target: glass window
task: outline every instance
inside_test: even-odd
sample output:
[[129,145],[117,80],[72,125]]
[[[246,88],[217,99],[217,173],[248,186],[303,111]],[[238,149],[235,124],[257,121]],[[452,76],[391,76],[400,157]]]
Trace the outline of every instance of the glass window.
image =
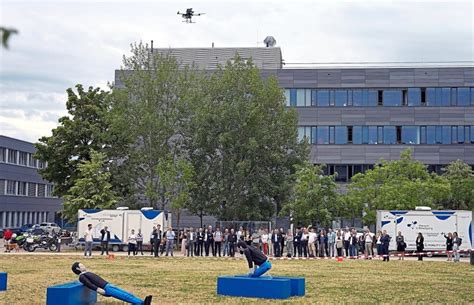
[[362,144],[368,144],[369,140],[368,126],[362,126]]
[[420,140],[419,131],[419,127],[417,126],[402,126],[402,143],[405,144],[419,144]]
[[457,137],[458,143],[463,144],[465,141],[464,134],[464,130],[465,130],[464,126],[458,126],[457,129],[457,133],[458,131]]
[[28,165],[31,167],[36,167],[36,161],[33,157],[33,154],[29,154],[29,158]]
[[336,126],[335,129],[335,144],[347,144],[347,127],[345,126]]
[[305,135],[305,128],[303,127],[298,127],[298,140],[300,143],[303,139]]
[[451,88],[441,88],[441,106],[450,106],[451,104]]
[[471,105],[474,105],[474,88],[472,88],[470,89],[471,93]]
[[421,89],[419,88],[408,88],[408,106],[420,106],[421,104]]
[[297,90],[295,89],[290,89],[290,106],[296,106],[297,104]]
[[364,92],[367,92],[367,97],[365,104],[365,106],[377,106],[378,102],[378,91],[374,90],[369,90],[368,92],[366,91]]
[[442,144],[451,144],[451,126],[442,126]]
[[457,126],[453,126],[451,127],[452,129],[452,142],[453,144],[457,144],[458,142],[458,130]]
[[28,157],[27,153],[25,152],[19,152],[19,164],[22,165],[26,166],[27,165]]
[[464,136],[466,144],[467,143],[471,142],[470,141],[470,137],[471,133],[470,126],[465,126],[464,129],[465,136]]
[[427,88],[426,91],[426,105],[429,106],[436,106],[436,92],[435,88]]
[[297,105],[298,107],[302,107],[305,106],[305,89],[297,89]]
[[37,196],[36,195],[36,183],[30,183],[32,182],[28,183],[28,196],[33,197]]
[[377,142],[378,144],[382,144],[384,143],[383,138],[383,126],[378,126],[377,129]]
[[317,93],[317,106],[320,107],[325,107],[329,106],[329,90],[318,90]]
[[336,90],[335,93],[335,106],[338,107],[343,107],[347,106],[347,91],[345,90]]
[[335,181],[338,182],[346,182],[347,180],[347,166],[345,165],[336,165],[335,167],[335,171],[337,174],[335,178]]
[[45,184],[38,184],[38,197],[45,197]]
[[437,144],[436,139],[437,139],[436,134],[436,126],[427,126],[426,129],[426,143],[429,144]]
[[311,143],[311,128],[310,126],[306,126],[305,129],[305,137],[307,138],[307,142],[310,143]]
[[471,126],[470,131],[470,140],[473,145],[474,143],[474,126]]
[[396,144],[396,126],[384,126],[383,130],[384,136],[383,142],[386,144]]
[[357,144],[362,144],[362,126],[353,126],[352,129],[352,143]]
[[8,162],[14,164],[18,163],[17,162],[17,155],[18,151],[10,149],[8,151]]
[[290,89],[285,89],[284,92],[285,102],[286,106],[291,106],[290,99]]
[[363,173],[363,166],[361,165],[354,165],[353,168],[353,175],[355,175],[359,173]]
[[469,106],[470,104],[470,99],[469,88],[458,88],[457,91],[457,105],[462,106]]
[[384,106],[401,106],[402,104],[402,91],[400,90],[384,90],[383,93],[383,102]]
[[335,104],[335,94],[334,90],[330,90],[329,104],[330,106],[334,106]]
[[9,195],[16,195],[16,181],[11,180],[7,180],[7,190],[6,194]]
[[317,138],[316,127],[311,127],[311,140],[312,142],[310,143],[314,144],[317,144]]
[[352,90],[352,98],[353,106],[363,106],[363,95],[362,90]]
[[329,129],[329,144],[334,144],[334,126],[330,126]]
[[378,144],[377,139],[378,141],[377,130],[377,126],[368,126],[368,144]]
[[442,144],[442,126],[435,126],[436,130],[436,137],[435,144]]
[[2,147],[0,147],[0,162],[6,162],[6,148]]
[[426,136],[426,126],[421,126],[420,129],[420,144],[425,144],[427,143]]
[[453,106],[456,106],[457,102],[457,88],[451,88],[451,104],[449,105]]
[[306,89],[305,92],[305,97],[306,95],[305,102],[305,106],[312,106],[312,90],[310,89]]
[[318,126],[317,129],[317,144],[329,144],[329,127],[327,126]]
[[25,196],[26,196],[27,188],[27,183],[25,182],[18,182],[18,195]]

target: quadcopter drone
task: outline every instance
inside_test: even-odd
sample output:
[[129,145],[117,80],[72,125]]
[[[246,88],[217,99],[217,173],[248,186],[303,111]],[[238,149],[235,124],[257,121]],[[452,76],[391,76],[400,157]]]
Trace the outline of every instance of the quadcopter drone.
[[189,23],[196,23],[192,21],[192,17],[195,16],[200,16],[206,14],[204,13],[195,13],[192,8],[188,8],[186,11],[186,13],[180,13],[178,10],[177,14],[182,16],[183,19],[186,19],[182,21],[184,22]]

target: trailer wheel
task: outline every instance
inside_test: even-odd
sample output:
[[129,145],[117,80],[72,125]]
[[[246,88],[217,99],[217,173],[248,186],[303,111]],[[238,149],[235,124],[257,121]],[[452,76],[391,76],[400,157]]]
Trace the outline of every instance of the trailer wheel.
[[123,247],[122,245],[122,251],[127,252],[128,252],[128,245],[124,245]]
[[112,251],[114,252],[118,252],[120,249],[121,248],[117,245],[113,245],[112,247]]

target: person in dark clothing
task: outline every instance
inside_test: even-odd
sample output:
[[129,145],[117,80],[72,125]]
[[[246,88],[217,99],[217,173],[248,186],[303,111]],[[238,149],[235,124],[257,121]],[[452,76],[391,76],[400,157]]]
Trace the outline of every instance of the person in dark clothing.
[[100,294],[106,297],[112,297],[125,302],[136,305],[151,305],[152,296],[150,295],[145,298],[145,300],[142,300],[134,295],[119,288],[113,285],[106,281],[102,278],[94,273],[88,272],[85,266],[82,263],[76,262],[72,266],[72,271],[77,275],[79,275],[79,281],[85,286],[90,289],[95,291]]
[[248,272],[249,277],[259,277],[261,276],[271,269],[272,266],[268,259],[266,255],[264,255],[262,251],[253,246],[248,246],[244,241],[240,241],[236,244],[241,254],[244,254],[247,260],[249,268],[249,274]]
[[205,249],[205,256],[209,256],[210,248],[212,252],[214,252],[213,241],[213,235],[212,230],[206,229],[204,233],[205,235],[204,245]]
[[282,229],[281,227],[279,232],[281,236],[280,248],[280,252],[279,255],[282,256],[283,256],[283,252],[285,244],[285,234],[283,228]]
[[421,261],[423,260],[424,241],[424,237],[423,237],[422,233],[418,233],[418,235],[416,239],[416,247],[418,254],[418,260]]
[[156,232],[156,228],[157,227],[153,226],[152,233],[150,235],[150,255],[153,255],[154,253],[154,235]]
[[447,261],[451,261],[452,260],[453,242],[453,236],[451,232],[447,234],[449,235],[445,235],[444,233],[444,237],[446,238],[446,245],[447,257]]
[[102,249],[101,255],[103,255],[105,250],[107,256],[108,254],[109,256],[108,249],[108,244],[110,240],[110,231],[109,231],[107,226],[100,231],[101,235],[101,251]]
[[384,230],[381,238],[382,248],[383,261],[389,261],[389,246],[391,237],[388,234],[386,230]]
[[152,249],[155,257],[158,257],[159,255],[159,249],[161,242],[161,234],[160,225],[156,225],[158,226],[154,229],[152,236],[152,245],[153,245]]
[[199,231],[197,235],[197,242],[196,251],[195,255],[198,256],[203,256],[203,248],[205,236],[203,231],[202,228],[199,228]]
[[294,251],[294,257],[296,257],[296,253],[298,253],[298,257],[301,257],[302,252],[301,241],[302,233],[302,229],[300,228],[298,228],[298,232],[294,235],[293,241]]
[[229,251],[229,255],[232,257],[236,256],[235,255],[235,249],[237,242],[237,236],[235,233],[234,229],[231,229],[228,237]]
[[281,242],[283,238],[281,234],[278,229],[275,229],[274,232],[271,237],[271,241],[273,245],[274,251],[274,253],[273,251],[275,257],[280,257],[281,252],[280,251]]

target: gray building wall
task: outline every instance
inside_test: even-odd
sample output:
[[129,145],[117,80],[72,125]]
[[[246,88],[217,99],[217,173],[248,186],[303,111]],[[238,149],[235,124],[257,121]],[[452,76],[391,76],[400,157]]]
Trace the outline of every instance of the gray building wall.
[[[40,177],[37,168],[27,165],[12,164],[8,162],[7,156],[0,158],[0,228],[11,227],[18,227],[24,224],[34,224],[45,221],[49,222],[53,222],[55,217],[55,213],[60,210],[62,202],[60,198],[47,197],[46,190],[48,185],[52,185]],[[2,149],[2,155],[11,150],[25,152],[30,155],[34,153],[35,149],[33,144],[28,142],[0,135],[0,149]],[[7,185],[8,181],[28,182],[26,195],[11,194],[7,194]],[[39,197],[37,184],[45,185],[45,195]],[[34,187],[35,196],[30,196],[29,187]],[[18,184],[16,186],[18,192]]]

